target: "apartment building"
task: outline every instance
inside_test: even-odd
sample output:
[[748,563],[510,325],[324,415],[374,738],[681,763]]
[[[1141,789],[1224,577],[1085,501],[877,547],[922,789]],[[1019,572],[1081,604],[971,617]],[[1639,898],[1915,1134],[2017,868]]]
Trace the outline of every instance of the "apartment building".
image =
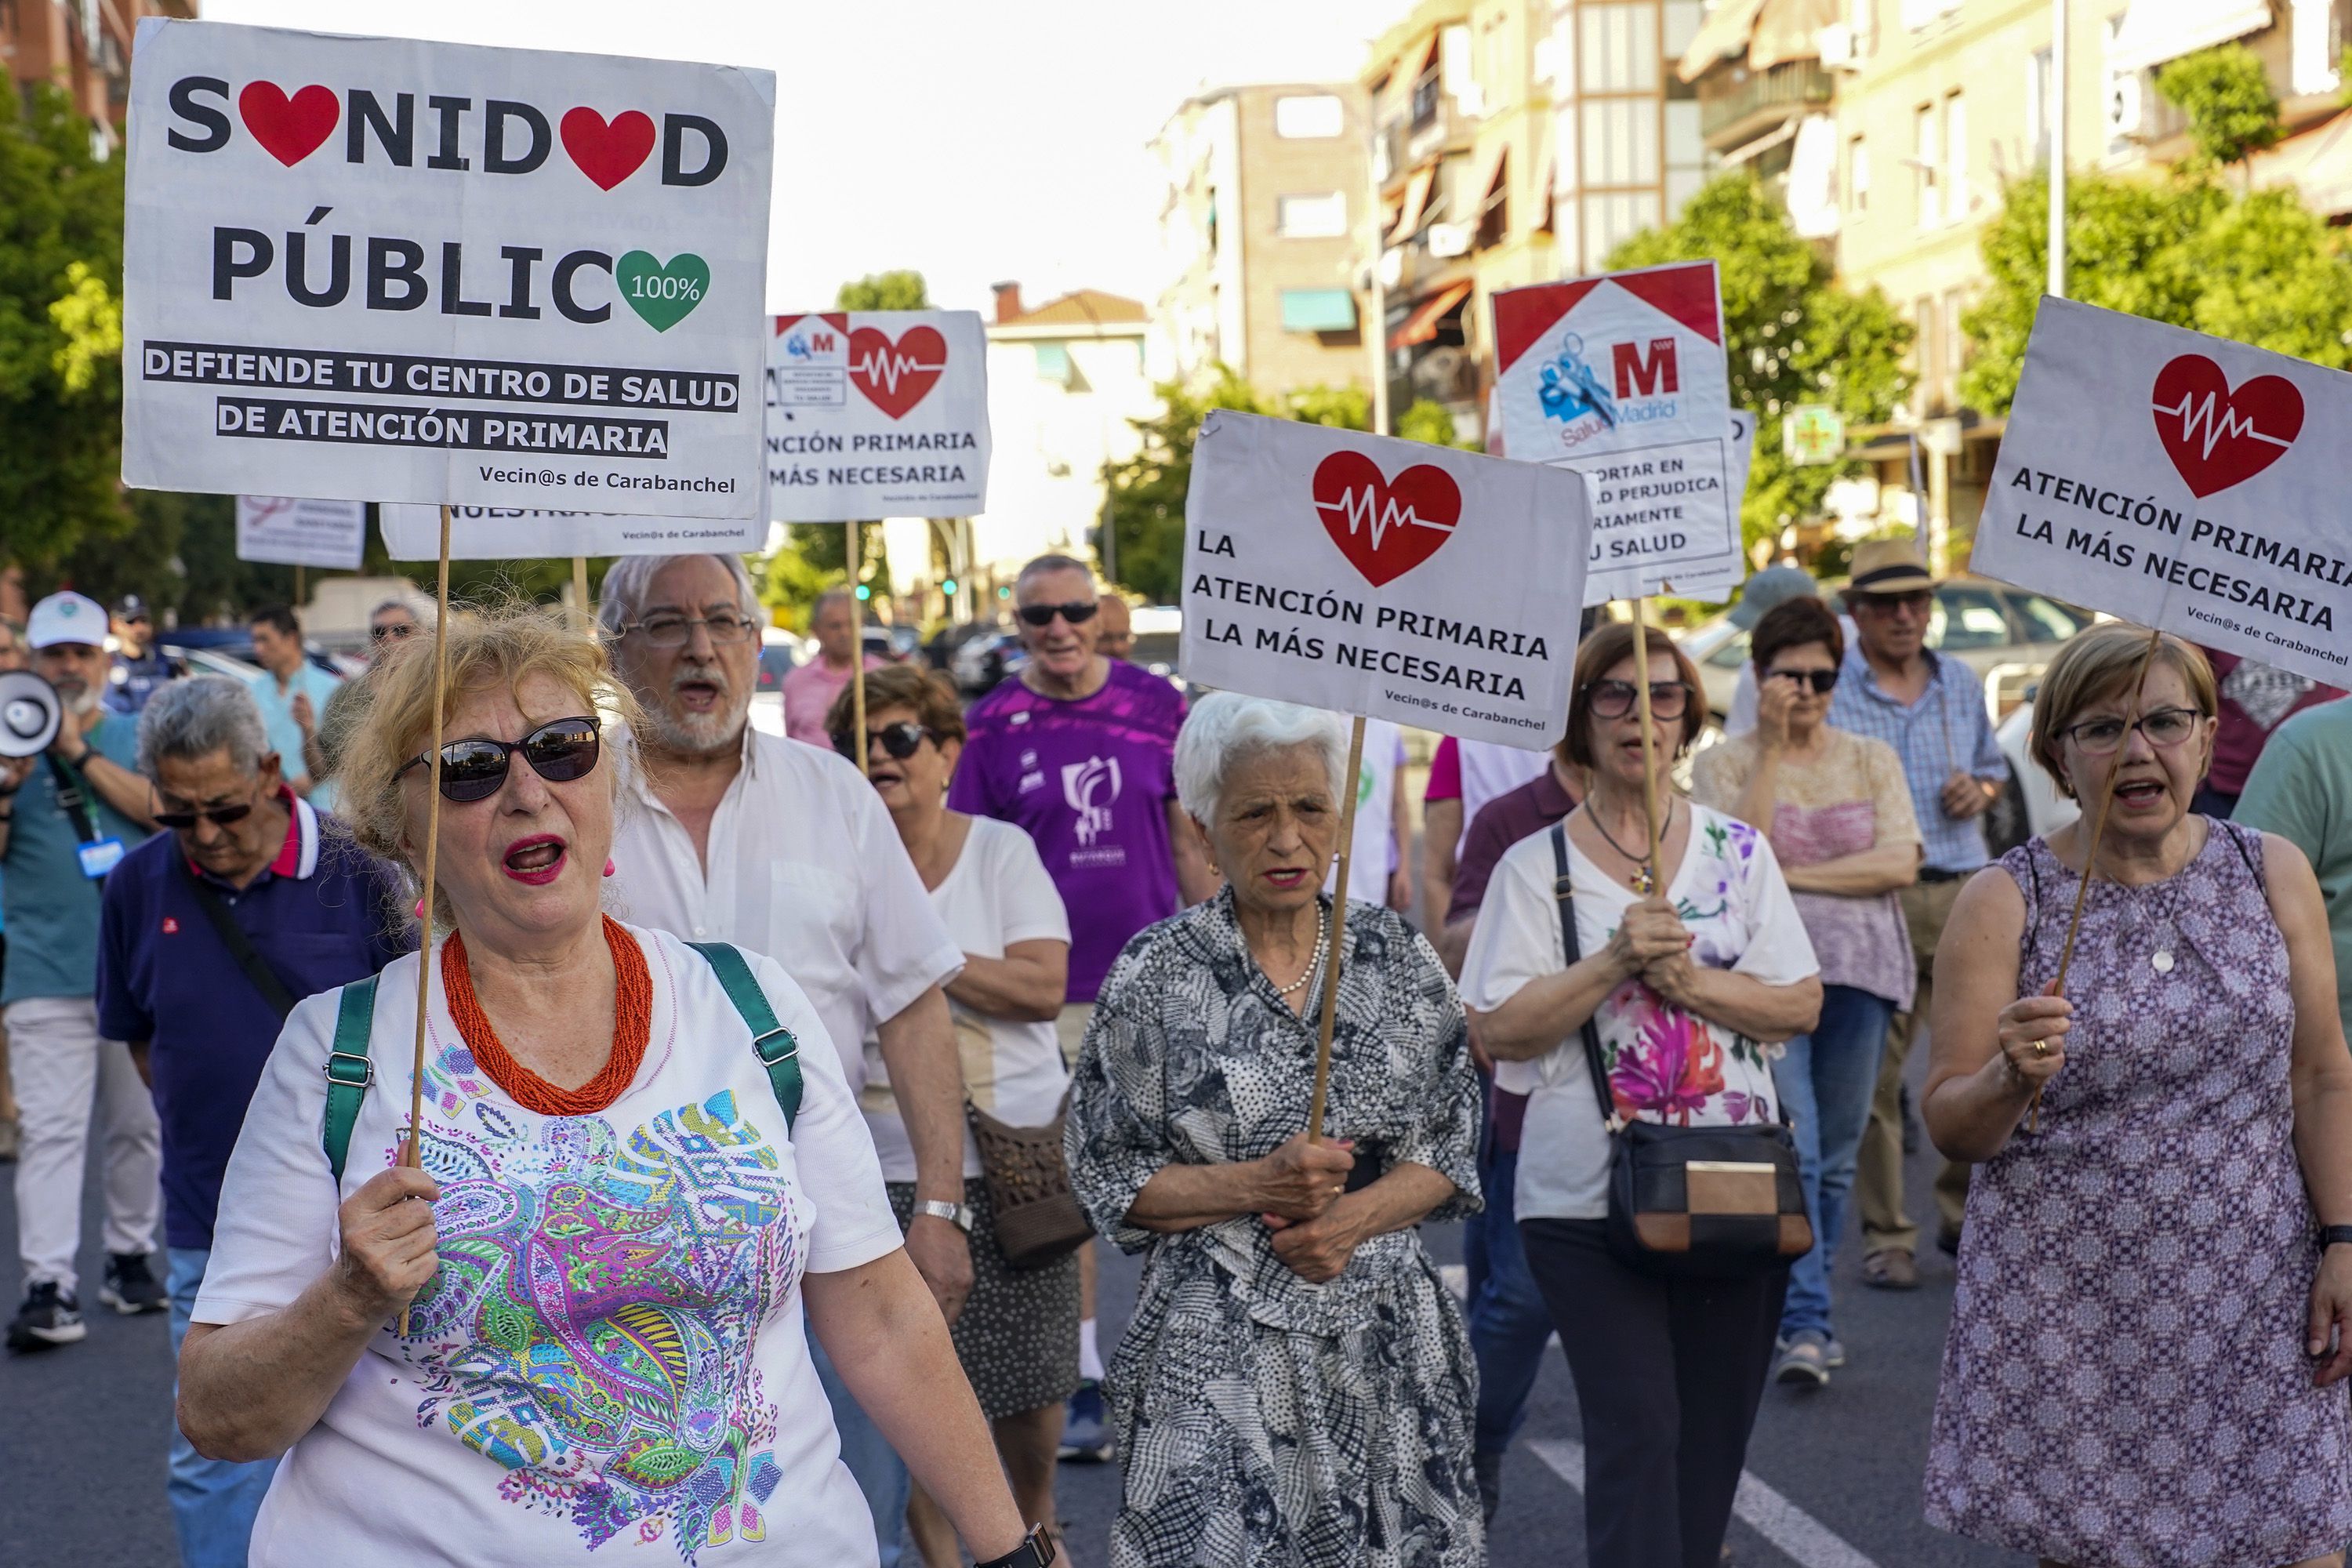
[[1224,88],[1189,99],[1168,121],[1151,145],[1167,182],[1160,224],[1170,283],[1159,300],[1157,328],[1178,374],[1192,380],[1220,363],[1233,368],[1262,394],[1277,395],[1313,385],[1362,384],[1368,374],[1360,306],[1353,278],[1359,227],[1366,221],[1368,125],[1363,89],[1357,82],[1272,84]]
[[1843,0],[1724,0],[1712,8],[1677,68],[1678,78],[1692,86],[1698,101],[1700,140],[1724,168],[1747,167],[1780,197],[1799,235],[1818,240],[1836,235],[1840,220],[1836,186],[1840,144],[1832,109],[1833,79],[1822,57],[1827,52],[1846,58],[1851,49],[1841,49]]
[[44,80],[65,91],[110,147],[118,145],[126,110],[133,31],[142,16],[155,16],[186,18],[195,16],[195,0],[0,0],[0,57],[10,81],[20,89]]

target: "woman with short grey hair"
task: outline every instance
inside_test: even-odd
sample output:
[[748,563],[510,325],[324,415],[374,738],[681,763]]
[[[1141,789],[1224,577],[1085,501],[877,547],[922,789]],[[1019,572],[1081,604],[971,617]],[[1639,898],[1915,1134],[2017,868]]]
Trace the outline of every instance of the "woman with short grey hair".
[[1113,1568],[1171,1568],[1202,1562],[1292,1568],[1462,1568],[1486,1561],[1470,1443],[1475,1376],[1464,1319],[1413,1230],[1424,1219],[1455,1219],[1478,1206],[1474,1159],[1479,1099],[1461,1005],[1433,950],[1393,911],[1355,900],[1345,914],[1324,1142],[1307,1137],[1333,909],[1321,889],[1338,838],[1346,746],[1341,719],[1287,704],[1218,692],[1194,705],[1176,744],[1178,797],[1225,879],[1217,896],[1136,936],[1104,983],[1077,1066],[1065,1142],[1075,1191],[1099,1230],[1126,1250],[1150,1252],[1139,1300],[1106,1379],[1124,1487],[1109,1549]]

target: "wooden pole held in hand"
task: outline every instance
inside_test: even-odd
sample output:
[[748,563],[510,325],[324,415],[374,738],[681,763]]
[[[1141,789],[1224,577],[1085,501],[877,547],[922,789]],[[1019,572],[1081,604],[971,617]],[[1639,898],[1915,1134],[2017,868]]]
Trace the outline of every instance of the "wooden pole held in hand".
[[[437,829],[441,805],[442,736],[446,706],[451,531],[451,508],[441,506],[434,652],[435,668],[432,725],[426,745],[428,800],[422,879],[419,960],[407,1142],[403,1163],[421,1170],[421,1117],[432,960],[433,913],[437,864]],[[398,1331],[404,1339],[409,1332],[409,1308],[402,1307]]]
[[587,561],[584,556],[576,555],[572,558],[572,583],[577,624],[583,632],[593,632],[595,618],[589,596]]
[[1316,1072],[1307,1128],[1310,1143],[1321,1143],[1336,1015],[1339,964],[1347,911],[1352,841],[1366,721],[1360,714],[1352,720],[1340,808],[1330,928],[1324,956]]
[[857,596],[861,523],[851,521],[846,523],[845,553],[854,634],[851,652],[853,737],[856,749],[856,763],[862,773],[870,773],[869,746],[866,731],[866,695],[864,679],[864,643],[863,602]]
[[1658,767],[1654,743],[1646,643],[1648,628],[1644,598],[1637,597],[1631,601],[1634,631],[1633,648],[1637,710],[1639,717],[1644,777],[1643,807],[1647,838],[1647,870],[1651,886],[1646,896],[1655,896],[1663,890],[1659,874],[1661,826],[1657,816]]

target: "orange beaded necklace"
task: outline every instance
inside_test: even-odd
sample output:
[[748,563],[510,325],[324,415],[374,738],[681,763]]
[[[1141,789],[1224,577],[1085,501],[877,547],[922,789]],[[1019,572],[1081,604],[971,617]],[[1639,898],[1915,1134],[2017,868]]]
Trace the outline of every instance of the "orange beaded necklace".
[[520,1106],[548,1117],[593,1115],[610,1107],[633,1082],[649,1041],[653,1009],[649,968],[640,947],[618,921],[604,916],[603,931],[616,968],[615,1014],[611,1051],[604,1068],[579,1089],[562,1089],[515,1060],[499,1040],[475,992],[462,935],[454,931],[446,942],[441,961],[445,998],[457,1029],[478,1067]]

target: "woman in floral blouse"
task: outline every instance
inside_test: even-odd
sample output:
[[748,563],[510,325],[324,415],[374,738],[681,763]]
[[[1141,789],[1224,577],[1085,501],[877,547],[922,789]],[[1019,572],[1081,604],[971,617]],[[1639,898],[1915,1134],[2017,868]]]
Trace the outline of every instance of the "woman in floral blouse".
[[1077,1066],[1066,1141],[1074,1189],[1101,1231],[1124,1248],[1150,1252],[1136,1310],[1107,1379],[1124,1490],[1109,1551],[1113,1567],[1466,1568],[1486,1562],[1469,1430],[1475,1379],[1463,1317],[1412,1228],[1474,1210],[1477,1093],[1460,1005],[1433,951],[1395,912],[1353,900],[1345,922],[1324,1142],[1306,1140],[1332,907],[1318,890],[1336,843],[1345,731],[1330,714],[1222,692],[1195,706],[1177,742],[1176,788],[1226,880],[1218,896],[1137,936],[1105,981]]
[[1610,1139],[1579,1034],[1588,1018],[1597,1025],[1614,1114],[1682,1126],[1770,1122],[1780,1116],[1770,1062],[1780,1044],[1813,1027],[1822,1000],[1814,955],[1769,843],[1750,826],[1675,796],[1662,770],[1698,732],[1697,671],[1661,632],[1649,634],[1653,741],[1663,775],[1654,802],[1662,835],[1655,865],[1645,843],[1643,751],[1630,625],[1600,628],[1579,647],[1563,760],[1589,772],[1591,792],[1563,825],[1580,958],[1568,964],[1555,890],[1559,828],[1522,840],[1496,866],[1465,962],[1463,990],[1503,1089],[1529,1094],[1514,1196],[1529,1266],[1551,1310],[1578,1390],[1586,1438],[1587,1561],[1596,1568],[1715,1568],[1780,1317],[1787,1270],[1725,1281],[1670,1281],[1635,1272],[1612,1258],[1603,1237]]

